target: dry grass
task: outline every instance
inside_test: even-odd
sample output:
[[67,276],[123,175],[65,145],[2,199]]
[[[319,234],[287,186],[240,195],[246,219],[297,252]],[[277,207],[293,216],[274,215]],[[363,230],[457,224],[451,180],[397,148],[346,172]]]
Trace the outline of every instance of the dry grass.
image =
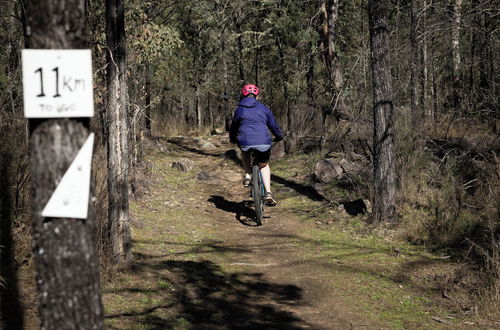
[[484,156],[494,144],[495,138],[484,125],[472,125],[471,120],[453,120],[447,118],[428,131],[434,131],[433,137],[438,139],[453,138],[464,144],[466,148],[454,147],[439,157],[433,150],[414,152],[412,130],[406,122],[399,123],[398,152],[401,185],[399,207],[401,223],[398,230],[400,238],[416,244],[423,244],[452,258],[463,261],[464,265],[459,272],[451,272],[448,276],[447,286],[459,293],[455,295],[458,306],[468,299],[467,305],[472,306],[474,312],[486,318],[498,313],[500,273],[499,248],[500,235],[499,204],[499,162],[492,150],[492,155]]

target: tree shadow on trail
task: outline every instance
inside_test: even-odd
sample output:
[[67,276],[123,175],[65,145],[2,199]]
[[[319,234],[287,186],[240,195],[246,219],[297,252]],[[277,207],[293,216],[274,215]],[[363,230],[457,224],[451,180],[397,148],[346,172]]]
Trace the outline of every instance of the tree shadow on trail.
[[314,187],[294,182],[273,174],[271,174],[271,179],[272,181],[285,186],[294,190],[298,193],[307,197],[314,201],[321,201],[328,202],[328,199],[317,191]]
[[235,218],[242,224],[248,226],[257,226],[255,222],[256,215],[254,209],[250,207],[254,202],[247,200],[239,202],[230,201],[221,196],[212,195],[207,201],[212,202],[216,208],[220,209],[226,212],[233,213],[235,214]]
[[[284,310],[283,305],[299,305],[302,299],[302,290],[296,286],[271,283],[263,279],[263,275],[258,273],[227,273],[218,265],[210,261],[185,261],[169,260],[154,264],[146,262],[139,262],[134,268],[134,272],[155,273],[162,281],[171,283],[172,287],[159,288],[155,291],[162,295],[162,291],[173,292],[171,296],[156,306],[150,307],[142,311],[128,311],[121,314],[108,315],[107,318],[131,318],[135,324],[139,323],[147,324],[149,328],[158,329],[168,329],[180,327],[179,321],[182,320],[182,327],[192,329],[300,329],[304,327],[304,321]],[[169,311],[161,313],[155,311],[158,310]],[[168,270],[167,276],[163,270]]]

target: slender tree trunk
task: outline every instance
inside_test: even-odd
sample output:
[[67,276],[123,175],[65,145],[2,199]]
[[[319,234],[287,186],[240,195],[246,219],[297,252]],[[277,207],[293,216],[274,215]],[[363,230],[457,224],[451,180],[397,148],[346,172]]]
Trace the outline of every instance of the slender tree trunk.
[[427,38],[427,0],[423,0],[422,17],[420,21],[420,31],[422,36],[421,57],[421,80],[421,100],[422,114],[424,117],[424,121],[427,114],[428,114],[427,103],[428,76],[428,61]]
[[314,78],[314,62],[313,47],[312,42],[308,42],[308,67],[306,72],[307,90],[307,91],[309,102],[313,103],[314,99],[314,84],[313,86]]
[[288,80],[288,75],[286,71],[285,58],[284,52],[279,36],[276,40],[276,44],[278,49],[278,53],[280,58],[280,64],[281,78],[284,98],[285,100],[286,113],[287,121],[287,130],[289,131],[293,130],[293,116],[291,112],[291,108],[289,102],[289,93],[287,84]]
[[241,25],[235,18],[235,23],[236,33],[238,34],[237,41],[238,60],[238,64],[240,81],[241,83],[245,83],[246,82],[244,69],[243,60],[243,43],[242,36]]
[[374,140],[373,144],[374,160],[374,186],[373,221],[377,223],[385,221],[391,222],[395,220],[396,175],[394,144],[394,118],[393,97],[391,73],[391,66],[389,46],[389,34],[387,14],[389,10],[389,0],[369,0],[369,11],[370,36],[371,50],[371,59],[373,86]]
[[[259,72],[261,47],[258,45],[259,41],[257,36],[255,36],[255,44],[256,42],[255,48],[256,46],[254,57],[254,69],[255,77],[254,81],[256,85],[259,85]],[[260,27],[256,27],[259,29],[260,29]]]
[[422,119],[422,110],[420,102],[421,101],[419,88],[420,86],[419,80],[420,74],[420,54],[417,37],[418,32],[417,23],[417,17],[419,9],[418,6],[418,0],[411,0],[411,20],[410,33],[411,55],[411,68],[410,72],[411,88],[411,121],[417,140],[420,134],[420,130]]
[[231,121],[231,115],[229,107],[228,86],[228,68],[226,52],[226,38],[225,29],[222,30],[220,39],[221,41],[222,60],[223,70],[223,110],[224,126],[226,131],[228,131],[230,127]]
[[339,5],[339,0],[322,0],[321,11],[323,19],[323,24],[321,30],[322,53],[329,79],[333,87],[336,89],[340,88],[342,81],[342,75],[337,51],[336,42],[337,24]]
[[[102,329],[104,325],[99,279],[99,263],[95,248],[96,247],[93,204],[90,197],[87,219],[53,218],[42,217],[41,213],[55,189],[89,135],[88,119],[52,119],[48,120],[30,120],[32,135],[30,139],[32,198],[32,208],[33,256],[35,263],[38,291],[38,308],[42,329]],[[60,49],[80,49],[86,47],[84,4],[84,0],[54,0],[36,1],[25,1],[27,20],[25,30],[27,48]],[[93,184],[91,183],[90,196],[93,196]]]
[[132,257],[130,223],[128,192],[129,192],[128,173],[129,169],[128,164],[129,156],[128,136],[129,130],[127,117],[128,111],[128,94],[126,76],[126,46],[124,12],[124,4],[122,0],[106,0],[106,37],[108,46],[107,83],[107,104],[108,130],[108,192],[109,204],[108,209],[110,242],[112,250],[112,258],[115,262],[124,263],[132,263]]
[[202,127],[202,111],[201,96],[201,92],[200,85],[197,81],[196,85],[195,96],[195,102],[196,120],[196,124],[198,131],[201,131]]
[[152,132],[151,121],[151,71],[151,65],[149,61],[148,61],[146,65],[146,72],[145,93],[145,131],[147,136],[151,136]]
[[452,55],[453,83],[452,81],[453,89],[453,105],[455,111],[461,111],[461,99],[460,101],[461,93],[460,89],[461,85],[461,72],[460,68],[461,66],[460,43],[461,16],[462,0],[453,0],[454,2],[453,10],[452,31],[451,37]]

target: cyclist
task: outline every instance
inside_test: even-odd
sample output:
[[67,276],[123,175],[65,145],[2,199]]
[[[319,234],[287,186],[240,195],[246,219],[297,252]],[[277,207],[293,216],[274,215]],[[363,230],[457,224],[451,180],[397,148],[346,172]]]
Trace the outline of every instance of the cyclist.
[[260,169],[266,191],[265,200],[266,205],[274,207],[277,203],[272,194],[270,180],[271,174],[269,165],[272,143],[272,141],[269,129],[275,137],[276,142],[283,140],[283,135],[279,126],[273,114],[269,108],[258,101],[259,89],[255,84],[247,84],[242,87],[241,94],[241,99],[237,108],[234,113],[232,122],[230,128],[230,142],[237,143],[242,152],[242,161],[245,174],[243,185],[249,187],[251,180],[251,165],[250,152],[253,148],[255,157]]

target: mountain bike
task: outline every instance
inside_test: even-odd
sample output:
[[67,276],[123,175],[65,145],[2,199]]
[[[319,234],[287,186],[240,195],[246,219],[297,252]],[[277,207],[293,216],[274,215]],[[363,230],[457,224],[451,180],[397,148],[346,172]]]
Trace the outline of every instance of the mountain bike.
[[258,165],[255,160],[252,152],[252,173],[251,194],[252,198],[253,198],[256,216],[256,219],[255,219],[257,226],[261,226],[263,221],[264,215],[265,198],[266,192],[259,166]]

